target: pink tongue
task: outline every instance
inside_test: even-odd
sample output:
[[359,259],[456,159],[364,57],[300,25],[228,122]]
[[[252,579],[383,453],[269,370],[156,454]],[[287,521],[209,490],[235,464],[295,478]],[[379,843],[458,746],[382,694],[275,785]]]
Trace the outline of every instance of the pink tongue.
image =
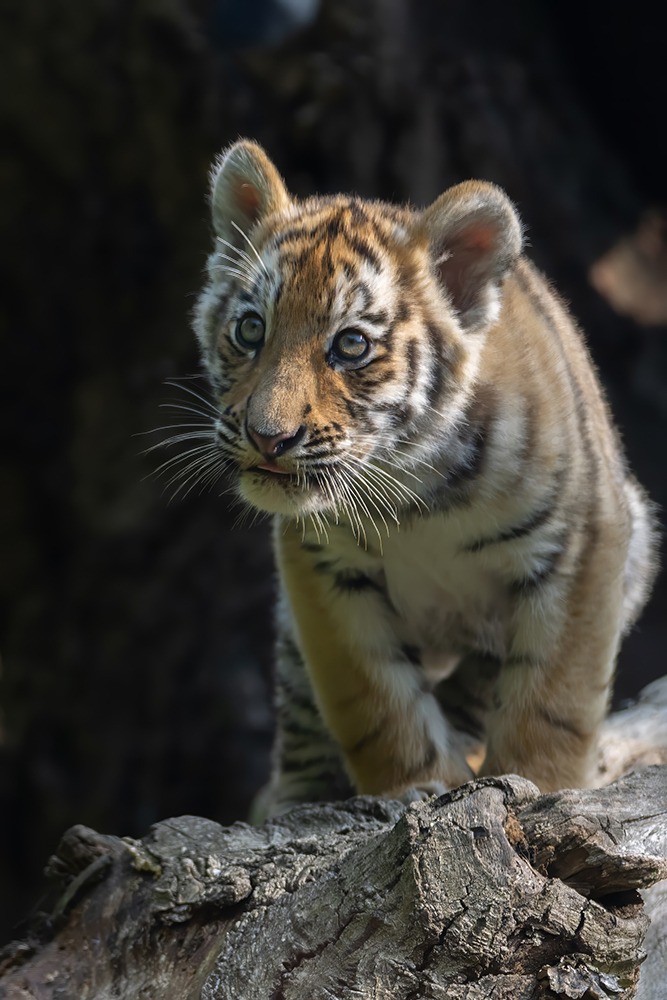
[[261,463],[256,466],[256,468],[271,472],[277,474],[288,475],[290,473],[274,464],[270,463]]

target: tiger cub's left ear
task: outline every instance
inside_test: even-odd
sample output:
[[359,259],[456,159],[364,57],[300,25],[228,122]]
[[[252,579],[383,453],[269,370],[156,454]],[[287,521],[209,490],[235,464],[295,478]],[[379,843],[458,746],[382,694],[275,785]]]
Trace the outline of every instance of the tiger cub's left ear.
[[290,199],[283,181],[275,166],[260,146],[250,140],[239,140],[220,156],[211,173],[211,204],[213,224],[217,236],[236,245],[242,245],[244,241],[238,229],[247,235],[252,228],[265,217],[288,206]]
[[505,275],[513,267],[522,251],[523,235],[521,223],[513,204],[500,188],[488,182],[468,181],[450,188],[421,214],[420,221],[426,232],[431,255],[439,278],[448,293],[463,328],[472,331],[484,329],[497,319],[500,308],[500,289]]

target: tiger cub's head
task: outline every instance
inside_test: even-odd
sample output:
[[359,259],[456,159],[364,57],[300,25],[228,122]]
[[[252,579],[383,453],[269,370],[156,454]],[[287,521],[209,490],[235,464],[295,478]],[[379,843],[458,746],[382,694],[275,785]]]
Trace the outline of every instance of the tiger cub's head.
[[498,319],[502,281],[521,253],[522,229],[512,204],[500,189],[484,182],[466,182],[447,191],[425,210],[415,211],[345,195],[298,200],[290,196],[276,168],[257,144],[241,140],[224,153],[213,170],[211,199],[215,244],[208,266],[209,280],[197,304],[195,326],[219,409],[215,430],[217,443],[235,476],[242,496],[258,509],[291,515],[325,512],[396,515],[415,502],[423,477],[461,418],[474,378],[484,334]]

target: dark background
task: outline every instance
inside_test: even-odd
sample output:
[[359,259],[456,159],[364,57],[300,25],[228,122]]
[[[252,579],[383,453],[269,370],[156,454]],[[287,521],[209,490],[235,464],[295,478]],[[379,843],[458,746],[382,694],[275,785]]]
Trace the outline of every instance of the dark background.
[[[553,277],[587,332],[636,472],[662,507],[667,500],[664,439],[667,420],[667,310],[647,325],[616,313],[588,280],[589,267],[634,229],[648,208],[664,208],[666,86],[659,32],[645,3],[601,19],[586,4],[416,0],[324,0],[297,24],[278,0],[4,0],[0,28],[2,295],[0,506],[1,675],[0,702],[0,938],[8,939],[39,899],[40,869],[65,828],[78,821],[110,833],[141,835],[152,821],[189,811],[227,823],[244,816],[253,793],[266,777],[271,739],[270,677],[273,576],[266,523],[241,528],[220,489],[174,501],[151,474],[161,459],[140,452],[157,438],[144,432],[174,420],[161,404],[184,395],[163,381],[198,373],[189,317],[210,241],[205,196],[209,163],[222,146],[243,134],[262,141],[297,194],[343,190],[421,205],[466,176],[484,177],[505,186],[528,226],[532,257]],[[651,605],[623,650],[618,695],[626,698],[663,671],[667,593],[661,578]]]

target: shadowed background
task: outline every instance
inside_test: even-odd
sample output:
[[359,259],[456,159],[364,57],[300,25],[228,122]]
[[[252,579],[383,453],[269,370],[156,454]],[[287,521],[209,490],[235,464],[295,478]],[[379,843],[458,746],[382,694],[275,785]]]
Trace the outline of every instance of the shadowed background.
[[[138,835],[159,818],[188,812],[227,822],[243,817],[253,794],[266,777],[272,732],[271,687],[272,571],[266,522],[233,528],[238,514],[217,488],[176,500],[151,473],[171,453],[141,454],[158,436],[145,433],[175,420],[162,405],[186,396],[163,382],[199,372],[189,318],[210,242],[205,196],[209,163],[221,147],[243,134],[262,142],[296,194],[352,190],[366,196],[423,204],[460,179],[480,176],[505,186],[527,223],[532,255],[568,300],[586,330],[637,475],[663,507],[667,499],[664,439],[667,421],[665,137],[657,125],[667,103],[657,35],[639,3],[629,21],[607,13],[604,25],[575,3],[407,0],[89,0],[5,0],[0,26],[2,297],[0,505],[1,611],[0,766],[0,939],[7,939],[37,900],[41,867],[65,828],[78,821],[110,833]],[[667,594],[661,577],[653,601],[622,653],[617,696],[626,698],[664,670]]]

